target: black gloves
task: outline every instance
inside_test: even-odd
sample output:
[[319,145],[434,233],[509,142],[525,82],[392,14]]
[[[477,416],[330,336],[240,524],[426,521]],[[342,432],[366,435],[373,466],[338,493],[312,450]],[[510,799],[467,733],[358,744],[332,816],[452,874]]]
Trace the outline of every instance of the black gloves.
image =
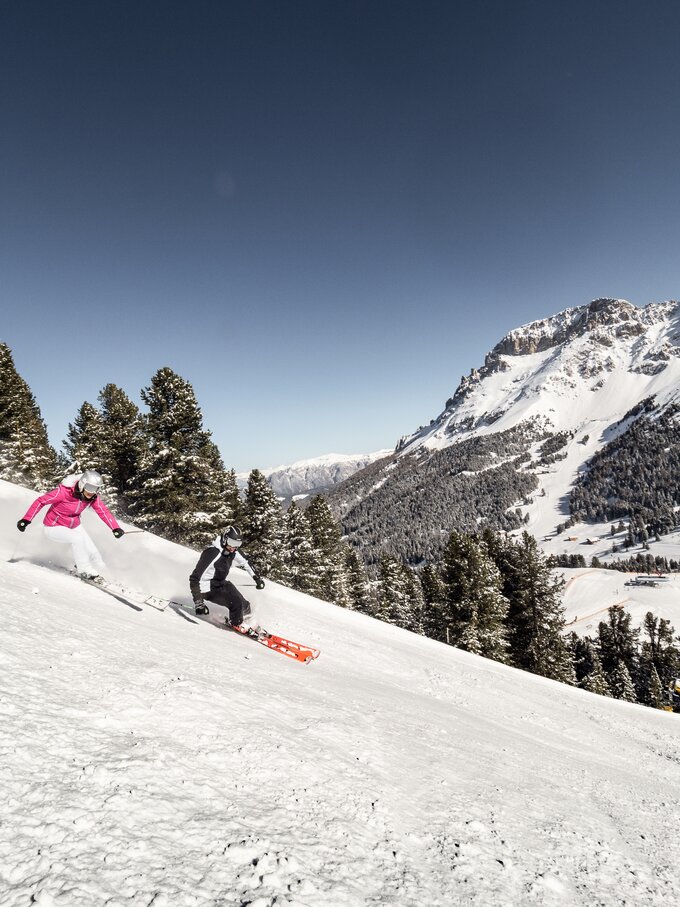
[[116,528],[112,530],[112,531],[116,539],[117,539],[121,538],[124,534],[124,530],[120,528]]
[[30,523],[31,521],[24,519],[22,519],[17,522],[17,527],[20,532],[24,532],[26,528]]
[[263,589],[265,585],[264,581],[259,575],[255,574],[253,578],[254,578],[255,584],[257,589],[259,590]]

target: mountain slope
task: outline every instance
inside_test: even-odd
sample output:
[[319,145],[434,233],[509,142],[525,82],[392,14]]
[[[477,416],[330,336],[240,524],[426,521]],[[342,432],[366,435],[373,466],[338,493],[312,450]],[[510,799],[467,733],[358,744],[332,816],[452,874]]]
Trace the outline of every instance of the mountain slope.
[[[625,415],[649,397],[658,412],[677,401],[680,378],[680,303],[652,304],[641,310],[622,300],[604,299],[513,330],[487,355],[484,366],[464,378],[443,412],[426,427],[402,439],[388,465],[358,473],[330,494],[330,501],[352,541],[363,546],[370,564],[383,550],[415,563],[439,554],[443,537],[453,528],[471,531],[483,524],[506,530],[528,523],[539,538],[570,517],[568,495],[590,458],[631,426]],[[432,501],[450,500],[446,515],[437,512],[426,491],[433,488]],[[483,503],[490,496],[498,498],[497,511]]]
[[[22,537],[13,527],[31,493],[0,482],[4,522],[0,531],[0,745],[5,771],[0,806],[0,875],[3,907],[94,904],[349,907],[372,905],[608,904],[669,905],[680,898],[674,847],[680,797],[676,716],[609,700],[513,670],[269,583],[257,594],[245,573],[235,578],[269,627],[322,647],[322,657],[310,666],[299,665],[225,631],[149,609],[138,614],[106,594],[35,562],[59,561],[64,552],[47,547],[36,524]],[[88,522],[116,579],[169,595],[183,595],[196,554],[145,534],[114,540],[94,519]]]

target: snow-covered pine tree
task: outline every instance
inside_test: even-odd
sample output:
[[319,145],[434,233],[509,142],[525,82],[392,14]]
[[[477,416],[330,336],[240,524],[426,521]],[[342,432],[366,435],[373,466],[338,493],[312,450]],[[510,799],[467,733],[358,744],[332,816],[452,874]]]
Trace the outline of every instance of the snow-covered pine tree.
[[235,471],[232,467],[225,474],[224,487],[223,494],[226,513],[229,515],[226,518],[228,523],[235,524],[240,528],[241,524],[242,506],[242,502]]
[[608,611],[608,622],[599,622],[597,646],[602,665],[611,687],[614,687],[614,676],[620,662],[625,665],[630,677],[636,676],[638,669],[638,643],[639,629],[631,627],[631,615],[619,606],[612,606]]
[[446,585],[443,581],[439,567],[433,565],[426,565],[421,572],[420,577],[424,600],[423,623],[423,630],[426,636],[439,641],[446,642]]
[[525,531],[517,543],[498,539],[492,545],[492,555],[503,576],[503,593],[510,603],[507,616],[508,634],[512,663],[522,669],[573,685],[576,681],[571,654],[561,632],[564,626],[564,614],[561,595],[564,579],[552,576],[550,563],[539,550],[536,540]]
[[118,513],[124,514],[128,512],[127,491],[132,488],[141,466],[148,445],[144,418],[135,403],[131,401],[122,389],[110,383],[103,388],[98,397],[100,408],[102,427],[102,439],[101,462],[105,471],[111,478],[110,495],[116,499],[116,509]]
[[354,548],[347,546],[346,550],[345,567],[347,582],[347,590],[349,601],[349,608],[371,616],[376,616],[376,603],[365,567]]
[[406,568],[408,576],[407,591],[410,598],[410,609],[411,613],[410,622],[406,629],[424,636],[425,602],[423,588],[419,575],[411,568],[407,566]]
[[108,450],[101,413],[90,403],[85,401],[78,411],[73,423],[69,423],[64,448],[69,459],[69,473],[80,473],[90,469],[98,471],[104,480],[107,504],[113,505],[115,501],[112,478],[105,460]]
[[602,667],[598,657],[593,670],[580,681],[579,686],[583,689],[603,696],[612,697],[612,692]]
[[395,558],[389,555],[383,555],[380,560],[379,571],[378,598],[377,618],[383,621],[403,628],[410,629],[413,622],[413,618],[411,598],[411,584],[408,568]]
[[646,641],[642,646],[639,660],[637,676],[634,683],[637,701],[652,708],[661,708],[667,704],[662,683],[653,660],[650,645]]
[[232,517],[224,498],[227,480],[223,462],[209,432],[203,428],[203,418],[191,384],[166,366],[153,376],[150,386],[140,393],[149,410],[146,418],[148,445],[129,494],[131,512],[135,520],[144,527],[180,544],[201,547],[210,542]]
[[59,461],[56,453],[49,443],[46,428],[34,396],[25,380],[17,373],[10,347],[0,341],[0,478],[42,491],[46,490],[59,480]]
[[680,676],[680,650],[676,644],[675,630],[668,620],[655,617],[652,612],[647,612],[644,621],[643,627],[649,638],[649,644],[650,656],[653,662],[663,687],[666,688],[672,679]]
[[318,595],[322,598],[343,607],[348,607],[350,603],[345,565],[345,547],[342,541],[340,531],[332,516],[330,509],[326,501],[321,495],[316,495],[306,510],[312,533],[312,538],[317,554],[319,589]]
[[284,528],[283,555],[281,567],[281,581],[286,585],[296,590],[310,594],[314,594],[317,589],[317,559],[312,539],[311,528],[306,515],[293,500],[284,516]]
[[590,637],[581,638],[576,633],[571,633],[568,638],[568,642],[572,655],[577,683],[582,688],[600,695],[611,696],[611,692],[597,652]]
[[637,698],[633,681],[631,675],[627,666],[623,660],[619,660],[617,664],[609,676],[610,685],[613,698],[633,703],[637,702]]
[[242,507],[241,529],[245,539],[248,560],[261,575],[276,579],[283,579],[282,547],[283,543],[283,515],[280,502],[263,473],[255,468],[250,473]]
[[587,637],[582,638],[574,632],[570,632],[566,638],[567,643],[570,649],[574,666],[576,680],[579,685],[581,680],[590,673],[594,664],[595,651],[591,640]]
[[459,648],[502,662],[506,661],[508,647],[505,624],[508,604],[501,591],[502,582],[500,572],[489,556],[485,544],[475,537],[453,531],[444,552],[442,576],[446,589],[446,626],[449,632],[449,642]]

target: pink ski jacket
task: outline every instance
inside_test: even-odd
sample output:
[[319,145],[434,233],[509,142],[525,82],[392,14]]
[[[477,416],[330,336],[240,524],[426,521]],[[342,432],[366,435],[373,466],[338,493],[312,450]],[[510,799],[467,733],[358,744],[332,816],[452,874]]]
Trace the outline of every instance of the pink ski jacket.
[[32,521],[39,511],[46,505],[50,505],[43,521],[45,526],[64,526],[68,528],[74,528],[80,525],[80,518],[83,511],[89,507],[93,509],[106,525],[113,529],[120,527],[113,515],[101,501],[98,496],[91,500],[81,499],[77,497],[75,493],[77,478],[68,477],[61,485],[37,498],[29,508],[23,518],[28,521]]

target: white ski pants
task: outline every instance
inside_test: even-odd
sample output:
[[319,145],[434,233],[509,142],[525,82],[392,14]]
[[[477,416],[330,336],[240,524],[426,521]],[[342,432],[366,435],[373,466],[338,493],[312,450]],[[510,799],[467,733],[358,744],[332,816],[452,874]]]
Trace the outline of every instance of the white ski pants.
[[45,536],[52,541],[62,544],[71,544],[77,572],[92,575],[97,575],[101,573],[104,567],[104,562],[96,546],[82,525],[72,528],[61,526],[44,527]]

